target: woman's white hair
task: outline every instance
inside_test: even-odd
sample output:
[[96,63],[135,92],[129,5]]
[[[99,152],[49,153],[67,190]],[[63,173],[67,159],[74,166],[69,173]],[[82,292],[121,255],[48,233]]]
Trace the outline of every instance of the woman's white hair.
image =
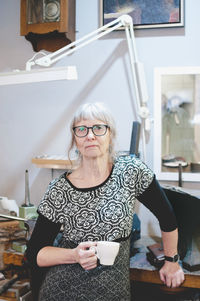
[[70,126],[71,136],[71,140],[68,152],[68,156],[70,160],[70,154],[73,148],[75,148],[75,139],[73,129],[76,125],[76,124],[82,120],[91,120],[96,119],[100,120],[105,124],[109,126],[110,130],[110,137],[109,154],[110,160],[112,163],[115,155],[114,148],[114,144],[116,137],[116,131],[115,122],[110,112],[103,103],[97,102],[95,103],[86,103],[80,106],[72,119]]

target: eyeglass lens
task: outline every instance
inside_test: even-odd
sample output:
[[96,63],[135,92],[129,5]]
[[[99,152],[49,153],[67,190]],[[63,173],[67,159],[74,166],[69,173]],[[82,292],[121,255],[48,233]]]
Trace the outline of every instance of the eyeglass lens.
[[91,129],[92,129],[93,134],[97,136],[101,136],[106,134],[107,128],[109,126],[105,125],[95,125],[91,127],[82,126],[74,127],[74,129],[73,129],[76,136],[81,137],[85,137],[88,133],[90,128]]

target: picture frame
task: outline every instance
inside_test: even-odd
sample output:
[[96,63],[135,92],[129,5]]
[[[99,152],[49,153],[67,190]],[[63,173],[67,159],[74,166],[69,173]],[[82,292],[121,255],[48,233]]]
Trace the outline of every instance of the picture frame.
[[180,27],[184,27],[184,0],[122,0],[100,0],[100,27],[112,21],[117,18],[123,14],[129,14],[133,19],[134,29],[146,29],[157,28]]

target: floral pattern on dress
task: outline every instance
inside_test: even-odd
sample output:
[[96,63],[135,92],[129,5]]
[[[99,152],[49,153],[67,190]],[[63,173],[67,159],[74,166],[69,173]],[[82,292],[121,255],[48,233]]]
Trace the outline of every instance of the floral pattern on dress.
[[39,212],[53,222],[58,222],[62,223],[64,228],[63,235],[64,239],[78,243],[89,240],[114,240],[124,238],[129,236],[131,231],[136,198],[145,191],[151,183],[153,179],[153,172],[140,160],[136,158],[128,156],[121,156],[116,159],[111,173],[105,182],[95,187],[82,189],[74,187],[67,178],[67,173],[65,173],[55,180],[51,182],[38,208]]

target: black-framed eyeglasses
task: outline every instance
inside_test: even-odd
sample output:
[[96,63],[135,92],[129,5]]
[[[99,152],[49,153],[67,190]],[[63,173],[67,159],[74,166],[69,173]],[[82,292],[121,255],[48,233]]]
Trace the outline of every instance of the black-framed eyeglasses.
[[104,124],[97,124],[90,127],[84,126],[84,125],[73,127],[74,134],[78,137],[80,138],[85,137],[88,135],[89,131],[89,129],[91,129],[94,135],[97,136],[101,136],[105,135],[109,126]]

